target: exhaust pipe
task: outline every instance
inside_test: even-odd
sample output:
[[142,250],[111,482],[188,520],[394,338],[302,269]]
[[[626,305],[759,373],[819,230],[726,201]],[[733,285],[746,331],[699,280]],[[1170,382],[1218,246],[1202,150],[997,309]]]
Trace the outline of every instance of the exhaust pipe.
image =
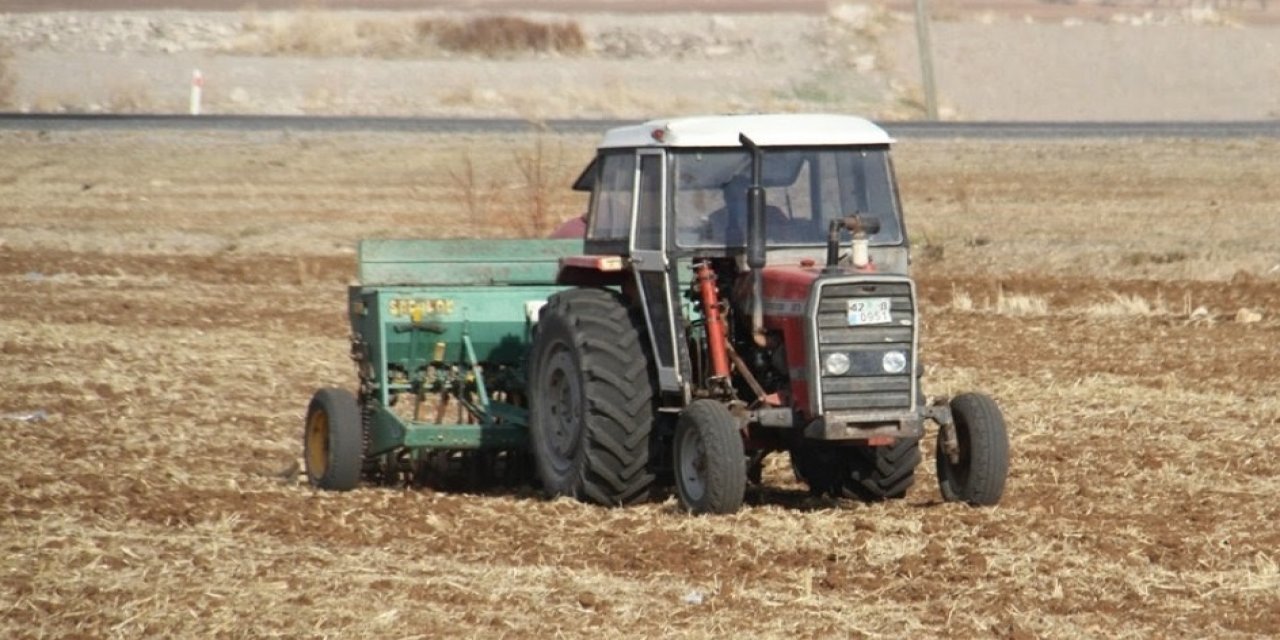
[[763,277],[762,270],[766,264],[765,193],[762,184],[763,152],[749,137],[740,133],[739,142],[748,148],[752,156],[751,182],[747,192],[748,217],[747,224],[747,264],[751,271],[752,298],[751,303],[751,324],[753,339],[757,346],[762,347],[767,345],[763,317]]

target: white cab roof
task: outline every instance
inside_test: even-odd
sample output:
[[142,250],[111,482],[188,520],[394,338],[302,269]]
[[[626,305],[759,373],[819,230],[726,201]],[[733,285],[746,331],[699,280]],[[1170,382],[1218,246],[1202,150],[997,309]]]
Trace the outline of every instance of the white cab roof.
[[894,141],[883,129],[863,118],[843,115],[821,114],[762,114],[745,115],[701,116],[652,120],[641,124],[615,128],[606,133],[599,148],[668,147],[740,147],[739,134],[745,134],[759,146],[872,145],[884,145]]

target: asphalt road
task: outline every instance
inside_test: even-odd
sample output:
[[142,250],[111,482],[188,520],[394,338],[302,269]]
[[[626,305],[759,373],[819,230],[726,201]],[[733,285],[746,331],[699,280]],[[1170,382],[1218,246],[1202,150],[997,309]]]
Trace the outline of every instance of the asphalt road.
[[[519,119],[486,119],[395,117],[159,115],[0,114],[0,130],[53,131],[98,130],[172,130],[425,133],[526,132],[542,128],[559,133],[595,133],[613,127],[636,122],[631,120],[563,119],[536,123]],[[1187,122],[879,122],[895,138],[945,139],[950,138],[1027,139],[1076,138],[1280,138],[1280,120],[1261,121]]]

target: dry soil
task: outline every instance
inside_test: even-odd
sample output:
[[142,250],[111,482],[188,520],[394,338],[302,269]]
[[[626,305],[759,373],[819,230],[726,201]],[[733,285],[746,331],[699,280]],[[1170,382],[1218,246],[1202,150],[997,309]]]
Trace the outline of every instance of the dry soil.
[[[1280,175],[1275,141],[905,143],[896,156],[916,247],[930,394],[982,388],[999,398],[1011,427],[1013,463],[1005,500],[993,509],[939,503],[929,440],[916,486],[903,501],[881,504],[811,499],[793,480],[785,454],[772,458],[741,514],[690,518],[670,499],[632,508],[608,509],[540,498],[529,487],[472,494],[371,487],[340,495],[312,491],[299,478],[301,415],[314,387],[353,384],[343,310],[355,239],[367,236],[504,236],[528,186],[510,180],[513,158],[492,149],[535,150],[529,138],[355,135],[3,133],[0,141],[0,373],[0,635],[7,637],[727,637],[1266,637],[1280,632],[1279,407],[1275,391],[1280,305],[1275,205]],[[591,138],[543,138],[545,166],[568,175],[590,155]],[[466,191],[490,189],[491,208],[467,210]],[[582,201],[568,195],[553,201],[563,216],[576,214]],[[471,180],[458,169],[473,157]]]

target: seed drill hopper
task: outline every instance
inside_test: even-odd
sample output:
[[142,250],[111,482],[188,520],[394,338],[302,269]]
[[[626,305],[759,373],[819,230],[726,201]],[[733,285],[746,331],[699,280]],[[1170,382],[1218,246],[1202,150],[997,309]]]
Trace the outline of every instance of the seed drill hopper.
[[410,474],[423,477],[450,464],[486,462],[485,472],[520,473],[528,440],[527,356],[538,312],[550,296],[565,287],[555,285],[560,258],[581,253],[581,240],[364,240],[359,247],[359,285],[349,287],[348,312],[352,330],[352,358],[357,366],[359,384],[357,394],[338,388],[321,389],[314,396],[307,415],[304,448],[308,471],[317,487],[335,490],[353,489],[361,479],[395,483]]

